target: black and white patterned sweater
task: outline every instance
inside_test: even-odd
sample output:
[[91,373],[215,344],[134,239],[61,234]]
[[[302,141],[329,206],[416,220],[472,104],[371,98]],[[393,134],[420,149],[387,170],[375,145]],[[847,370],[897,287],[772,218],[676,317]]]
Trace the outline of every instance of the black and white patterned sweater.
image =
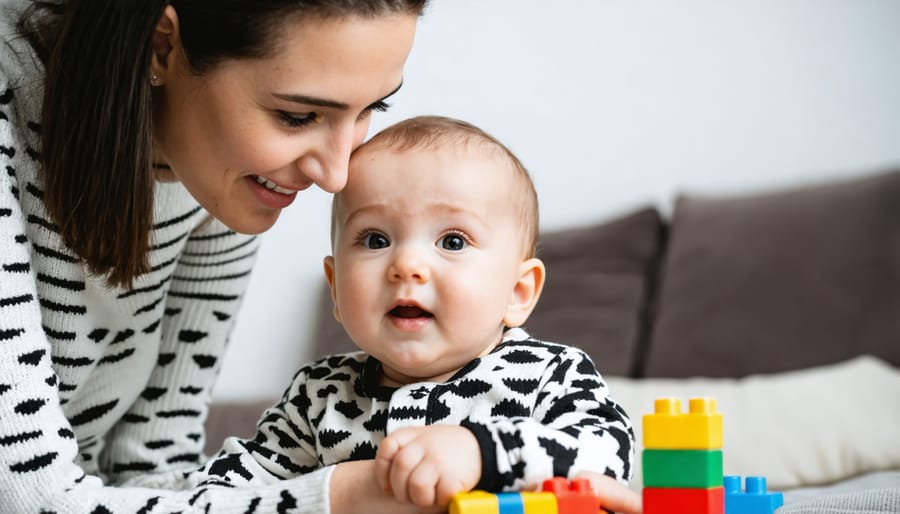
[[32,50],[13,30],[20,3],[0,2],[0,286],[0,513],[89,513],[244,512],[255,507],[260,511],[325,512],[329,469],[293,483],[282,482],[269,488],[242,489],[206,488],[179,491],[110,487],[135,476],[197,466],[202,462],[203,426],[210,394],[257,248],[256,238],[233,233],[207,215],[180,184],[160,184],[157,191],[149,273],[138,278],[132,290],[109,289],[101,277],[90,276],[72,252],[65,247],[44,207],[38,161],[42,69]]
[[480,444],[483,466],[479,488],[491,491],[531,489],[552,476],[571,476],[586,469],[626,481],[630,478],[634,439],[631,423],[624,411],[611,398],[603,379],[587,355],[576,348],[534,340],[522,329],[507,330],[503,342],[489,354],[471,362],[444,383],[416,383],[397,388],[380,386],[380,363],[361,351],[324,358],[300,369],[278,404],[264,412],[254,439],[229,438],[216,458],[189,477],[192,484],[251,484],[263,477],[290,478],[342,461],[374,458],[377,446],[385,436],[402,427],[433,425],[463,425],[471,430]]

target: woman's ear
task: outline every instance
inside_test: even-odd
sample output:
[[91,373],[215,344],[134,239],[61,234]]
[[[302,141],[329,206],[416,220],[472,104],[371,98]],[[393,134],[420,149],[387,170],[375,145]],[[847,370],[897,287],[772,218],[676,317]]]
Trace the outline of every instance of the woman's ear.
[[537,303],[545,281],[545,268],[543,262],[537,258],[529,258],[521,263],[519,269],[519,277],[514,286],[511,296],[511,300],[503,320],[505,327],[518,327],[525,323]]
[[331,291],[331,295],[333,303],[333,317],[339,322],[341,322],[339,310],[336,297],[334,258],[333,256],[326,256],[323,263],[325,275]]
[[177,12],[171,4],[164,8],[163,13],[158,22],[154,33],[152,43],[151,76],[156,78],[153,85],[162,85],[165,81],[167,73],[171,73],[174,68],[174,60],[176,56],[175,48],[180,48],[180,33]]

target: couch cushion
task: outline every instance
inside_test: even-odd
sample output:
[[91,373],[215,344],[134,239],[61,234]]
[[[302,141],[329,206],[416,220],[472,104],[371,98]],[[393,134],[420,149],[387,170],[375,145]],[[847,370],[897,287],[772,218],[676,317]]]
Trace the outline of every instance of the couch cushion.
[[204,453],[209,456],[214,455],[222,448],[222,444],[226,437],[233,436],[245,438],[252,438],[256,432],[256,426],[264,410],[276,404],[278,399],[270,400],[246,401],[217,402],[210,405],[209,412],[205,422],[205,430]]
[[864,514],[895,514],[900,511],[900,487],[896,486],[887,488],[863,489],[856,491],[823,496],[788,504],[778,510],[778,514],[845,514],[849,513]]
[[603,374],[630,376],[636,365],[635,356],[641,338],[647,335],[642,328],[646,318],[647,298],[660,255],[663,226],[658,212],[651,208],[645,208],[603,223],[563,230],[545,232],[539,237],[538,256],[545,262],[547,278],[540,300],[524,327],[535,337],[578,347],[586,351]]
[[[547,282],[537,306],[524,327],[535,337],[580,347],[589,353],[603,373],[627,376],[635,366],[634,356],[639,338],[645,336],[641,329],[646,311],[646,296],[660,253],[662,224],[658,212],[652,208],[643,208],[608,221],[570,229],[541,233],[537,252],[547,266]],[[342,328],[333,318],[331,297],[325,286],[320,294],[314,357],[356,349]]]
[[723,461],[725,475],[765,476],[771,491],[829,484],[865,473],[900,469],[900,447],[897,443],[897,427],[900,422],[900,370],[879,359],[869,356],[860,356],[839,363],[779,373],[753,375],[741,378],[676,378],[634,379],[619,377],[607,377],[611,397],[618,401],[629,415],[635,430],[637,444],[633,478],[630,486],[638,490],[642,485],[643,415],[653,413],[655,399],[663,397],[680,397],[683,411],[688,408],[688,398],[700,396],[712,397],[723,417]]
[[900,173],[895,172],[801,188],[741,197],[680,196],[676,203],[661,281],[654,326],[645,368],[646,376],[684,377],[697,375],[723,377],[779,371],[832,363],[868,352],[900,366]]
[[328,355],[359,350],[344,330],[342,325],[336,321],[333,315],[333,303],[329,287],[323,275],[317,308],[318,310],[313,342],[314,348],[312,356],[315,360]]

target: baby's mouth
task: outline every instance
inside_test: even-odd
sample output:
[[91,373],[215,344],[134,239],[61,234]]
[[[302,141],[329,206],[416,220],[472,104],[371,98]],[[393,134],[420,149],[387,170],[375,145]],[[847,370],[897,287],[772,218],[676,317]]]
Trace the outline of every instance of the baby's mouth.
[[401,305],[395,307],[388,312],[389,315],[393,317],[408,319],[423,318],[433,318],[433,314],[415,305]]

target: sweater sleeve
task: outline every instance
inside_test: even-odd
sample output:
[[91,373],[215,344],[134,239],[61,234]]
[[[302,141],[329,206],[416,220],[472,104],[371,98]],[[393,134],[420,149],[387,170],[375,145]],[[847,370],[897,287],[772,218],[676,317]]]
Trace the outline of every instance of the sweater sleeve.
[[246,288],[257,249],[257,237],[235,234],[215,219],[210,219],[189,235],[164,297],[165,309],[161,324],[161,341],[158,360],[144,391],[107,436],[107,443],[101,456],[101,466],[111,483],[119,483],[139,474],[164,472],[201,463],[204,438],[204,424],[212,390],[242,296]]
[[222,449],[204,465],[192,471],[139,476],[129,483],[160,488],[194,487],[201,484],[234,487],[253,485],[270,480],[289,480],[315,471],[323,467],[317,453],[315,431],[309,418],[308,410],[311,405],[306,389],[307,367],[303,367],[295,376],[279,403],[265,411],[258,422],[256,435],[248,439],[229,437],[224,441]]
[[[59,380],[54,370],[55,345],[67,344],[58,332],[52,340],[42,318],[42,300],[38,295],[38,274],[31,259],[38,251],[62,262],[78,262],[63,248],[36,247],[28,238],[26,226],[44,221],[30,218],[20,209],[19,196],[41,194],[16,177],[22,169],[37,166],[35,147],[37,124],[18,123],[21,114],[15,111],[15,97],[25,90],[8,88],[0,76],[0,272],[0,512],[33,513],[130,513],[271,512],[317,513],[328,512],[329,477],[333,468],[326,468],[285,482],[261,476],[253,487],[190,487],[179,490],[159,490],[135,487],[110,487],[103,477],[87,473],[79,464],[79,446],[74,428],[80,419],[68,419],[61,404]],[[102,457],[109,462],[111,478],[121,481],[127,469],[114,466],[145,461],[169,470],[188,461],[177,456],[198,452],[202,441],[200,426],[216,364],[208,365],[221,351],[229,324],[223,321],[214,328],[206,341],[184,341],[197,335],[189,331],[198,327],[167,320],[167,337],[161,361],[170,361],[168,367],[161,363],[153,377],[154,384],[173,383],[173,390],[158,396],[159,412],[174,413],[152,423],[116,428]],[[187,301],[194,295],[207,295],[209,282],[193,280],[203,274],[184,272],[190,252],[203,252],[203,238],[214,234],[214,224],[209,224],[210,232],[197,234],[176,274],[182,279],[172,280],[170,299],[181,301],[181,307],[173,303],[171,308],[198,312],[182,318],[229,317],[237,306],[224,309],[220,302]],[[170,435],[174,441],[171,449],[156,453],[145,452]],[[219,294],[244,287],[221,276],[230,285],[219,288]],[[179,417],[178,412],[196,410],[198,415]],[[150,389],[143,399],[150,400],[158,391]],[[213,258],[207,254],[193,257],[200,261]],[[57,304],[54,309],[79,308]],[[231,241],[222,248],[235,246]]]
[[[19,191],[8,153],[0,157],[8,171],[0,176],[0,351],[0,512],[102,512],[106,513],[167,512],[244,512],[248,510],[316,513],[328,511],[328,482],[332,467],[288,481],[259,479],[254,487],[233,488],[200,486],[180,491],[163,491],[141,488],[118,488],[105,486],[100,477],[86,474],[77,463],[78,446],[71,423],[63,413],[57,389],[58,383],[52,365],[52,348],[43,328],[36,288],[36,278],[30,263],[31,247],[24,231],[25,220],[17,200]],[[149,460],[171,466],[184,463],[170,457],[202,444],[202,438],[186,437],[199,432],[202,416],[191,417],[192,423],[158,424],[154,433],[184,435],[189,443],[178,443],[182,448]],[[114,454],[130,455],[123,441],[147,443],[149,431],[121,430],[112,443]],[[205,402],[205,398],[178,392],[190,402],[169,400],[174,410],[188,409]],[[12,148],[4,134],[0,125],[0,146]],[[193,352],[183,360],[193,360]]]
[[626,484],[631,475],[631,465],[634,454],[634,435],[630,421],[622,408],[610,397],[608,388],[588,356],[576,348],[568,348],[554,358],[543,374],[532,416],[496,416],[486,420],[469,420],[463,423],[476,436],[482,451],[483,473],[478,488],[490,491],[534,489],[545,479],[556,476],[572,478],[580,471],[590,471],[608,475]]

